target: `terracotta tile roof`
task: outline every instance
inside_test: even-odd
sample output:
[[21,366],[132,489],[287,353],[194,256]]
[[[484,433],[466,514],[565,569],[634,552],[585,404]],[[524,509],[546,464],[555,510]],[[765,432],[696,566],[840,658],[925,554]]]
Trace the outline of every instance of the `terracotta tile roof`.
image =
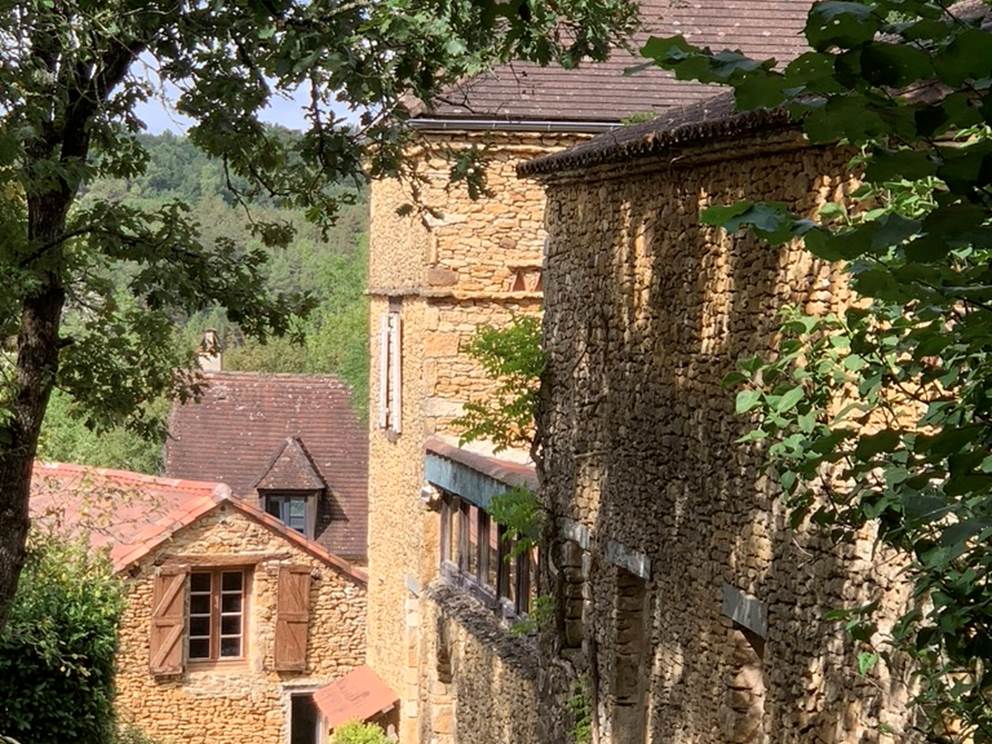
[[222,372],[205,374],[207,386],[201,402],[175,406],[171,414],[164,469],[170,477],[201,478],[227,482],[237,496],[256,498],[256,485],[264,478],[284,478],[312,484],[313,473],[307,474],[298,453],[290,451],[283,461],[287,438],[296,438],[317,475],[327,486],[332,509],[325,524],[321,522],[316,539],[329,550],[340,555],[360,557],[366,554],[368,442],[367,430],[350,404],[351,389],[331,376]]
[[93,548],[106,548],[116,571],[121,571],[159,546],[179,530],[190,525],[222,504],[226,504],[278,534],[315,557],[361,583],[367,583],[367,574],[248,502],[233,496],[229,488],[223,483],[166,478],[130,472],[69,464],[36,462],[33,469],[30,508],[33,521],[43,523],[75,536],[87,536]]
[[517,168],[521,176],[539,176],[561,171],[629,161],[661,154],[685,147],[723,140],[732,141],[746,134],[792,130],[800,131],[800,125],[792,121],[785,109],[761,110],[739,113],[735,110],[733,93],[721,93],[707,100],[665,115],[649,122],[620,128],[603,133],[566,150],[523,163]]
[[425,445],[426,451],[447,458],[507,485],[524,487],[536,490],[539,486],[534,466],[492,456],[483,455],[452,444],[438,437],[429,437]]
[[637,52],[649,36],[684,35],[689,42],[715,49],[740,49],[750,56],[789,61],[807,48],[802,31],[813,0],[641,0],[641,30],[632,37],[633,53],[619,48],[608,61],[571,70],[520,63],[501,66],[450,91],[431,107],[415,107],[415,116],[446,119],[592,121],[615,123],[634,113],[662,112],[691,104],[713,95],[713,88],[691,81],[679,81],[666,71],[650,69],[633,76],[624,76],[624,69],[646,62]]
[[331,731],[348,722],[365,722],[392,709],[398,701],[398,696],[369,666],[362,666],[353,670],[341,678],[316,691],[313,696],[315,703],[324,716],[325,723]]

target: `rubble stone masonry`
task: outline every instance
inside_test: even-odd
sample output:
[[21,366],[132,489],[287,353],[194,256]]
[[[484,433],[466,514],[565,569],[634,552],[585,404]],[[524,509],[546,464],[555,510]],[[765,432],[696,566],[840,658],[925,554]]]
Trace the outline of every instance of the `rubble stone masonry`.
[[[506,132],[426,132],[414,157],[427,183],[422,186],[421,201],[440,213],[397,215],[397,208],[413,202],[408,188],[397,180],[378,181],[372,184],[369,287],[371,298],[369,597],[368,662],[401,697],[398,730],[402,744],[429,743],[515,744],[537,741],[533,676],[490,646],[492,639],[508,632],[496,622],[483,628],[465,618],[479,616],[448,612],[437,600],[439,549],[438,512],[421,499],[425,441],[432,434],[458,436],[451,423],[467,400],[483,396],[490,386],[483,372],[465,352],[467,342],[481,325],[502,325],[515,314],[540,313],[544,209],[544,193],[540,185],[516,179],[515,168],[521,162],[574,144],[583,136]],[[377,426],[380,358],[379,331],[384,313],[398,312],[402,320],[402,417],[400,434]],[[443,148],[483,147],[488,162],[487,179],[494,196],[472,201],[463,185],[449,183],[450,165]],[[438,679],[438,656],[449,654],[456,681]],[[533,667],[535,653],[523,654]]]
[[[136,725],[158,744],[278,744],[288,742],[289,698],[291,691],[313,691],[365,662],[365,586],[356,579],[314,557],[272,531],[224,504],[218,509],[175,534],[169,541],[131,567],[127,580],[127,602],[119,637],[116,710],[122,722]],[[187,564],[191,569],[215,567],[219,561],[233,562],[239,555],[251,563],[245,643],[246,659],[212,664],[187,663],[182,675],[155,677],[149,670],[149,640],[152,591],[157,565],[168,562]],[[285,564],[312,566],[307,667],[303,672],[276,672],[273,661],[276,597],[279,568]]]
[[[778,310],[790,302],[815,313],[841,309],[851,300],[839,275],[795,246],[776,249],[747,236],[699,225],[700,208],[745,199],[782,201],[811,216],[826,202],[843,200],[853,186],[847,171],[849,152],[809,147],[792,134],[743,139],[715,154],[705,146],[618,165],[546,175],[548,246],[545,274],[545,335],[550,367],[540,427],[545,463],[543,498],[551,511],[556,553],[551,562],[563,632],[542,640],[542,692],[567,698],[576,675],[586,678],[601,743],[912,742],[906,714],[907,689],[901,671],[881,664],[866,677],[857,675],[857,645],[824,616],[828,610],[881,600],[879,642],[892,619],[902,610],[906,594],[890,555],[871,552],[871,534],[855,546],[833,547],[813,529],[792,530],[757,446],[736,443],[748,424],[734,413],[733,392],[722,389],[721,380],[741,359],[773,348]],[[549,704],[542,709],[545,742],[568,742],[569,715]]]

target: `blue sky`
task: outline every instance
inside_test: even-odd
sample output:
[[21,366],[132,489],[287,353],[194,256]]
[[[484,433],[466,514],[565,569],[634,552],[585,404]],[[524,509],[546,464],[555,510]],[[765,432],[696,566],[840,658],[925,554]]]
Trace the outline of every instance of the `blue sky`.
[[[137,106],[137,114],[145,123],[149,132],[155,134],[170,130],[175,133],[183,133],[191,122],[177,113],[170,104],[170,100],[175,98],[171,95],[156,97]],[[303,111],[308,100],[308,93],[301,89],[292,96],[274,96],[269,106],[262,117],[265,121],[298,130],[308,127]]]

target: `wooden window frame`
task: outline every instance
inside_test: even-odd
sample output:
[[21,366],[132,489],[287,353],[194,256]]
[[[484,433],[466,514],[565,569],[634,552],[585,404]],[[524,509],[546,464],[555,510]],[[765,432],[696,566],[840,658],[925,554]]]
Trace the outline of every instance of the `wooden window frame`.
[[[251,568],[244,566],[202,566],[190,569],[188,593],[191,601],[193,595],[201,595],[205,593],[193,590],[193,580],[195,576],[205,574],[211,576],[209,626],[208,645],[210,655],[193,657],[190,652],[190,643],[194,638],[191,632],[191,621],[194,615],[191,611],[191,603],[187,605],[185,614],[186,634],[186,656],[190,665],[199,666],[207,666],[232,663],[243,663],[247,658],[248,627],[250,602]],[[241,574],[241,613],[223,613],[222,608],[222,598],[225,593],[222,582],[224,574]],[[221,638],[234,636],[222,634],[222,620],[225,615],[240,614],[239,651],[237,656],[221,656]],[[198,636],[194,639],[200,639],[205,636]],[[233,589],[226,592],[233,593]],[[205,616],[198,613],[198,617]]]
[[379,371],[378,408],[378,427],[392,436],[397,436],[402,433],[402,315],[400,309],[391,305],[389,310],[383,313],[380,323],[378,373]]
[[[441,574],[474,595],[485,604],[501,612],[505,617],[524,616],[530,611],[530,592],[532,584],[536,579],[536,567],[529,552],[512,558],[513,542],[507,538],[507,527],[495,521],[485,509],[453,494],[444,493],[440,511],[440,539],[439,562]],[[473,507],[477,508],[476,518],[475,573],[470,570],[470,544],[471,512]],[[490,540],[494,529],[497,535],[495,585],[490,585]]]

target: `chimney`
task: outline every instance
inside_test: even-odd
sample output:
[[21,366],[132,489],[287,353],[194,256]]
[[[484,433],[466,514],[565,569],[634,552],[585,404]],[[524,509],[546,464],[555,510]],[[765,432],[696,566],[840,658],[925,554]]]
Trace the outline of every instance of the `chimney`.
[[198,362],[201,369],[206,372],[217,372],[222,371],[222,359],[221,346],[219,336],[215,329],[210,328],[205,330],[198,352]]

